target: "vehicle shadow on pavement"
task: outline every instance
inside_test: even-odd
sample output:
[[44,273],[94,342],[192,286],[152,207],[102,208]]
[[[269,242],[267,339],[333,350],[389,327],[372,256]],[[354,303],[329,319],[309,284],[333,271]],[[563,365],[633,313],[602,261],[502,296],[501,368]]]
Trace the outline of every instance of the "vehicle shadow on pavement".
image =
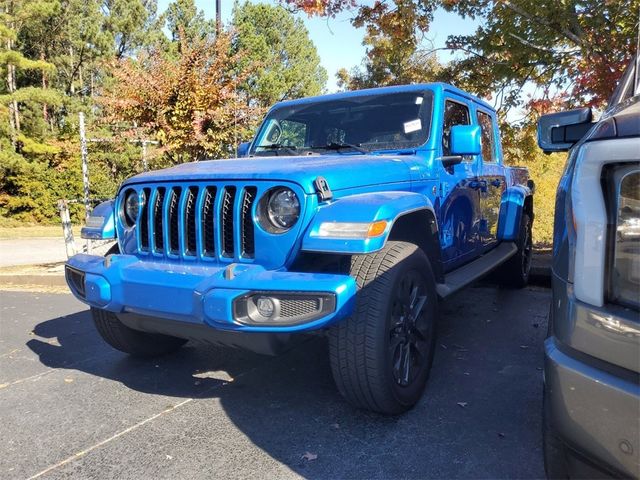
[[[502,290],[480,284],[442,304],[436,355],[432,372],[424,397],[412,411],[398,417],[386,417],[354,409],[341,398],[333,382],[328,360],[326,341],[318,337],[279,357],[269,357],[192,342],[174,354],[154,360],[136,360],[110,348],[86,324],[91,321],[88,311],[39,323],[33,333],[45,339],[57,338],[57,344],[33,338],[27,344],[49,368],[74,369],[116,381],[138,391],[160,395],[203,399],[182,410],[176,410],[167,421],[180,415],[181,443],[177,447],[187,459],[208,448],[204,440],[220,433],[220,425],[229,421],[256,447],[301,477],[314,478],[543,478],[541,443],[542,346],[550,291],[534,287],[522,291]],[[197,457],[203,463],[207,455]]]
[[34,335],[43,339],[34,338],[27,342],[27,346],[38,355],[40,362],[50,368],[57,369],[61,368],[74,369],[96,376],[119,382],[136,391],[160,395],[186,398],[216,396],[217,394],[212,388],[223,384],[238,374],[251,368],[255,364],[263,363],[266,357],[248,352],[232,349],[222,349],[209,345],[191,342],[176,352],[162,357],[151,359],[135,358],[113,349],[103,341],[93,326],[89,310],[39,323],[33,330]]

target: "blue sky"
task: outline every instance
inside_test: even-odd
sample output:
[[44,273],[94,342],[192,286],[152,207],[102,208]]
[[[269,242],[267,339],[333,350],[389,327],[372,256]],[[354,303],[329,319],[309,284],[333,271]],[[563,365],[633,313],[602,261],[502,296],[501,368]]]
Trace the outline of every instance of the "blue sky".
[[[344,12],[337,17],[332,19],[322,18],[309,18],[304,14],[298,14],[305,24],[321,58],[322,64],[328,72],[327,90],[331,92],[336,90],[335,73],[342,67],[349,69],[360,64],[365,54],[365,49],[362,43],[364,33],[363,29],[355,29],[350,22],[353,12]],[[436,49],[443,47],[448,35],[472,34],[477,27],[478,23],[438,9],[430,30],[427,34],[427,39],[431,41]],[[196,0],[196,4],[204,13],[207,18],[215,18],[215,0]],[[222,0],[222,14],[223,22],[227,23],[230,19],[233,4],[233,0]],[[158,13],[165,11],[171,0],[158,0]],[[449,60],[450,54],[446,51],[440,51],[439,56],[442,61]],[[269,0],[263,3],[278,4],[277,0]]]

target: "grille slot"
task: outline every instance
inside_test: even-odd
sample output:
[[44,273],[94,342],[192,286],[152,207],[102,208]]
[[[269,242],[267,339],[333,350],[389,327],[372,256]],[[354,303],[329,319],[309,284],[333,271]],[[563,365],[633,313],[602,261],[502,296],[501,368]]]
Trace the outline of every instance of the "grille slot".
[[252,216],[252,208],[257,195],[257,187],[247,187],[244,191],[242,203],[241,216],[241,255],[247,258],[253,258],[255,253],[254,223]]
[[164,222],[163,209],[163,205],[166,191],[164,187],[157,188],[156,198],[154,203],[153,212],[153,221],[154,237],[155,251],[162,253],[164,250],[164,245],[163,226]]
[[203,249],[204,247],[203,255],[207,257],[215,257],[215,235],[214,231],[215,213],[215,207],[216,187],[207,187],[204,196],[202,210]]
[[140,226],[140,240],[141,250],[145,252],[149,250],[149,216],[148,218],[150,196],[151,190],[148,188],[143,189],[143,194],[144,202],[140,216],[139,222]]
[[233,210],[236,194],[236,187],[225,187],[223,191],[220,209],[221,235],[221,254],[226,257],[233,257],[235,252],[234,245],[234,219]]
[[180,250],[179,239],[179,203],[181,191],[181,187],[175,187],[171,189],[168,207],[169,235],[169,250],[171,254],[178,255]]
[[185,226],[185,254],[191,256],[195,256],[197,253],[196,228],[197,215],[196,214],[196,201],[198,193],[198,187],[189,187],[185,203],[184,219],[185,218],[184,224]]

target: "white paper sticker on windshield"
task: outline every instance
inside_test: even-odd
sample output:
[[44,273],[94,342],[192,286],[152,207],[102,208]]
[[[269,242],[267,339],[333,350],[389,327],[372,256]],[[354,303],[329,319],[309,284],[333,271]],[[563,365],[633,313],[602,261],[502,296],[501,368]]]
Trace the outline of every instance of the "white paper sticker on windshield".
[[419,105],[423,103],[423,97],[421,96],[417,97],[416,96],[415,103],[417,105]]
[[407,134],[421,129],[421,121],[420,119],[416,119],[408,122],[403,123],[404,129],[404,133]]

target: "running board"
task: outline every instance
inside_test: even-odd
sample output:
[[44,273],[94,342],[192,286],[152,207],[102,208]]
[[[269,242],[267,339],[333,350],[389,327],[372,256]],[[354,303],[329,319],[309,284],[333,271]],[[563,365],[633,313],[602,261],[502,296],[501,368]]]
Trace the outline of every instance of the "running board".
[[475,260],[451,272],[445,276],[445,282],[437,285],[436,287],[438,295],[442,298],[446,298],[476,280],[482,277],[511,258],[517,251],[517,245],[513,242],[503,242],[492,250]]

